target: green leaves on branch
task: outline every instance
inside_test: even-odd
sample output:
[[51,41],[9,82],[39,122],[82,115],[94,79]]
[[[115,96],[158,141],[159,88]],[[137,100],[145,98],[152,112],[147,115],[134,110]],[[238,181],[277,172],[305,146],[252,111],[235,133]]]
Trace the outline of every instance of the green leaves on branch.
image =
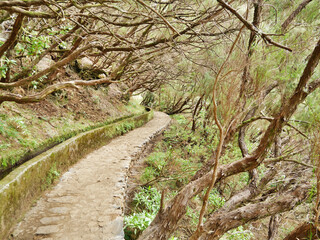
[[9,70],[11,65],[15,65],[17,62],[15,60],[11,60],[6,57],[0,59],[0,74],[1,78],[5,78],[6,76],[7,71]]
[[26,51],[27,55],[30,56],[34,56],[40,54],[42,51],[50,46],[50,38],[47,36],[41,36],[27,35],[23,35],[22,39],[26,44],[26,45],[25,49],[20,48],[23,46],[19,46],[18,51]]

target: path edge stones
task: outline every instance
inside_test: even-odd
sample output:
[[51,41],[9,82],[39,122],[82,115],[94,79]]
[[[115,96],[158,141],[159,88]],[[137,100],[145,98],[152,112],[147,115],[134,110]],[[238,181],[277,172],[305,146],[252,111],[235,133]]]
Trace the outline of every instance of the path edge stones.
[[152,142],[153,140],[159,136],[171,125],[172,121],[172,120],[169,116],[169,119],[165,124],[161,126],[151,135],[147,138],[140,145],[136,146],[136,151],[130,156],[129,161],[129,165],[125,167],[126,171],[125,174],[123,178],[118,180],[125,182],[124,183],[124,187],[120,193],[120,196],[119,196],[122,201],[121,210],[122,211],[121,215],[118,215],[114,221],[110,222],[114,229],[113,233],[113,237],[109,240],[124,240],[124,223],[125,201],[125,196],[127,188],[127,183],[128,179],[131,169],[137,160],[141,158],[141,157],[144,152]]
[[106,144],[115,137],[123,134],[135,128],[142,126],[153,118],[154,111],[152,111],[129,118],[98,128],[79,134],[43,153],[23,164],[14,170],[4,178],[0,182],[0,239],[6,239],[14,226],[22,218],[25,213],[40,196],[52,181],[53,173],[58,172],[63,173],[71,166],[87,154],[100,147]]

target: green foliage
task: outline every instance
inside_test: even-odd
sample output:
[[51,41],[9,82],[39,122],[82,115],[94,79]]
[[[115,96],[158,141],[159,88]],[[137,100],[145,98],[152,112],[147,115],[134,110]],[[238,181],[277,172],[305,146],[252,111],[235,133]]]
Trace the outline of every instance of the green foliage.
[[303,9],[301,13],[297,16],[297,20],[301,22],[303,22],[303,21],[308,24],[316,25],[319,24],[319,13],[320,15],[319,8],[319,2],[315,1],[313,1],[309,3],[305,9]]
[[144,112],[145,110],[145,108],[141,105],[140,104],[138,100],[136,99],[131,98],[130,100],[125,107],[124,111],[128,111],[134,114],[140,114]]
[[[179,85],[174,88],[171,86],[167,86],[160,89],[157,95],[155,95],[156,103],[155,108],[166,113],[172,115],[172,114],[183,113],[182,109],[189,105],[187,100],[190,99],[190,95],[192,94],[192,90],[193,86],[191,85],[185,85],[181,84],[183,85]],[[184,104],[185,100],[188,103]]]
[[8,143],[1,143],[0,146],[0,151],[8,148],[12,145]]
[[33,81],[29,84],[31,85],[33,89],[38,89],[40,82],[38,81]]
[[[88,120],[79,122],[72,121],[72,116],[55,118],[50,118],[50,123],[59,125],[59,128],[54,130],[55,135],[47,137],[49,135],[39,136],[39,130],[37,126],[42,126],[47,124],[43,122],[49,122],[49,120],[43,117],[41,118],[24,118],[20,116],[15,116],[4,114],[0,114],[0,137],[4,138],[4,140],[0,139],[0,170],[3,171],[16,163],[23,158],[26,158],[64,141],[80,133],[120,121],[133,116],[133,114],[127,115],[121,118],[109,119],[103,122],[94,123]],[[120,130],[123,134],[135,126],[133,122],[123,122],[117,130]]]
[[117,126],[116,125],[116,130],[120,132],[122,134],[124,134],[133,129],[135,126],[134,122],[125,122],[123,123],[122,123]]
[[307,203],[311,203],[313,200],[315,196],[316,198],[317,192],[317,187],[315,183],[313,184],[312,185],[312,186],[309,190],[308,192]]
[[180,115],[181,116],[174,116],[178,123],[171,126],[169,130],[165,132],[164,139],[155,149],[155,150],[145,161],[148,166],[145,168],[140,180],[145,183],[160,177],[161,178],[168,178],[177,183],[177,185],[185,184],[200,166],[202,161],[210,157],[210,149],[208,144],[202,144],[206,141],[200,138],[202,137],[188,130],[185,125],[189,123],[185,117]]
[[42,186],[43,190],[47,188],[52,184],[54,180],[58,178],[60,176],[60,172],[57,170],[56,163],[54,163],[52,167],[50,169],[45,180],[44,184]]
[[149,91],[148,91],[144,94],[143,101],[142,100],[141,105],[145,106],[150,107],[152,108],[155,100],[155,97],[153,93]]
[[133,213],[132,215],[125,217],[125,232],[126,236],[125,239],[131,239],[130,236],[134,235],[132,234],[136,235],[144,230],[149,226],[153,219],[154,219],[155,215],[145,211],[144,211],[140,213]]
[[240,226],[237,228],[229,231],[221,237],[221,240],[248,240],[253,239],[253,233],[249,230],[244,230],[244,227],[242,226]]
[[155,188],[147,187],[149,188],[140,188],[138,192],[135,195],[133,200],[135,211],[134,213],[130,215],[125,217],[124,221],[125,225],[124,229],[126,234],[125,239],[135,239],[143,230],[147,228],[154,218],[159,210],[160,206],[161,196],[160,192]]
[[16,61],[12,59],[9,59],[6,57],[0,59],[0,77],[5,78],[6,76],[7,71],[9,70],[11,65],[16,65],[17,62]]
[[28,56],[32,56],[40,54],[42,51],[50,46],[50,38],[47,36],[39,36],[35,33],[31,33],[27,34],[24,34],[22,38],[25,43],[26,43],[26,47],[21,46],[21,45],[17,47],[16,51],[17,51],[20,53],[26,51]]
[[1,115],[3,116],[0,116],[1,117],[0,126],[0,134],[4,136],[4,137],[11,138],[16,138],[18,133],[18,131],[13,127],[8,125],[8,123],[4,121],[7,119],[6,115]]
[[220,194],[217,190],[218,189],[212,189],[212,190],[209,195],[208,203],[208,207],[214,209],[212,210],[216,210],[220,208],[225,204],[225,200]]
[[178,240],[178,238],[174,236],[173,236],[168,239],[170,240]]
[[162,152],[154,152],[150,154],[146,160],[146,164],[147,162],[151,167],[155,168],[158,172],[162,172],[161,171],[166,164],[167,161],[166,160],[168,156],[167,155],[169,154]]
[[[172,188],[174,189],[187,183],[190,178],[201,165],[204,160],[210,157],[212,148],[211,139],[201,137],[203,132],[194,132],[190,131],[190,122],[184,115],[173,115],[173,117],[176,122],[170,126],[169,130],[164,133],[163,141],[156,146],[153,153],[144,160],[147,165],[140,179],[144,184],[151,181],[155,183],[162,178],[169,179]],[[212,139],[212,134],[208,136]]]
[[155,177],[156,179],[157,174],[156,170],[152,167],[146,167],[144,170],[144,171],[141,176],[141,178],[140,178],[142,182],[148,182],[154,179]]
[[293,122],[292,125],[293,125],[299,128],[303,128],[308,132],[310,132],[313,136],[314,132],[314,126],[319,126],[320,120],[320,104],[319,106],[320,98],[320,90],[318,89],[312,94],[307,97],[303,105],[299,107],[297,112],[295,115],[295,119],[298,120],[303,121],[298,123]]
[[72,26],[70,25],[64,25],[60,27],[61,28],[57,30],[51,29],[46,30],[48,31],[48,35],[50,36],[63,34],[63,35],[69,32],[72,28]]
[[167,162],[167,161],[170,157],[170,152],[165,152],[167,153],[161,152],[153,152],[153,153],[149,155],[146,159],[146,163],[148,164],[148,167],[145,168],[143,173],[141,176],[141,181],[146,182],[150,181],[155,178],[159,176],[160,176],[161,173],[164,167],[166,166]]
[[[199,209],[194,209],[188,206],[187,208],[186,217],[188,217],[189,218],[190,226],[193,230],[196,230],[196,228],[199,222],[199,217],[200,213]],[[205,221],[205,218],[204,219]]]
[[141,210],[145,210],[151,213],[157,213],[159,209],[160,206],[161,196],[160,192],[155,188],[153,188],[149,186],[148,188],[140,188],[140,190],[139,192],[135,194],[134,201],[137,209],[138,208]]
[[[0,118],[0,134],[4,137],[9,139],[16,140],[21,146],[26,148],[28,149],[32,148],[37,147],[38,143],[34,138],[33,140],[31,134],[26,125],[23,118],[19,117],[15,117],[9,118],[5,115],[1,115]],[[11,144],[0,144],[0,149],[5,149],[11,146]],[[6,166],[8,162],[7,161],[3,161],[2,166]]]

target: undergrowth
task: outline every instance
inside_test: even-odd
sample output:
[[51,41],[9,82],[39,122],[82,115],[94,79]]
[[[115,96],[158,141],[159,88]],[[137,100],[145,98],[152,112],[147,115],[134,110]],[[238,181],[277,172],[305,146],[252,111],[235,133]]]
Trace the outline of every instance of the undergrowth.
[[[204,124],[205,118],[198,120],[198,127],[197,131],[191,131],[191,121],[185,115],[173,115],[174,122],[164,134],[162,141],[158,142],[155,147],[153,152],[144,160],[145,167],[140,177],[140,187],[136,192],[131,205],[131,213],[125,217],[125,235],[127,240],[137,239],[141,232],[148,227],[156,215],[160,207],[161,193],[164,189],[166,190],[165,199],[166,203],[175,196],[181,187],[188,183],[194,175],[211,156],[214,149],[217,143],[217,129],[213,126]],[[199,214],[204,193],[200,193],[190,201],[186,214],[180,226],[174,234],[173,239],[187,239],[191,236],[187,234],[195,230],[198,223]],[[248,181],[248,175],[245,173],[235,178],[233,186],[226,187],[222,184],[212,190],[209,197],[208,210],[208,214],[216,211],[224,205],[226,198]],[[238,228],[228,232],[222,238],[226,240],[238,239],[245,240],[250,239],[252,233],[248,230],[242,228]],[[241,152],[234,148],[230,145],[227,149],[223,159],[223,163],[227,163],[240,156]]]

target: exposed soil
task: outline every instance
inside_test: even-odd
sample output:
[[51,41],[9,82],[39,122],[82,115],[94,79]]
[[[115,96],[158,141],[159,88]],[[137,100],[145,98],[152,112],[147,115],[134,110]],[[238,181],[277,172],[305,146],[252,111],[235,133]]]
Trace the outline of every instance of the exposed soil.
[[23,106],[35,112],[42,117],[58,117],[64,116],[70,112],[76,120],[84,117],[93,121],[96,122],[104,121],[108,116],[114,115],[114,106],[118,106],[122,104],[119,97],[117,88],[113,85],[108,88],[100,88],[100,90],[96,90],[92,88],[66,89],[53,95],[48,99],[45,100],[38,103],[27,104]]
[[113,140],[107,145],[91,153],[77,163],[67,172],[61,177],[59,182],[51,191],[47,192],[27,214],[23,221],[18,225],[12,235],[11,239],[19,240],[40,239],[84,239],[89,240],[100,239],[112,240],[123,239],[123,212],[124,196],[126,184],[126,173],[130,165],[131,159],[140,155],[145,146],[148,142],[168,125],[171,119],[166,114],[156,112],[154,119],[149,122],[145,125]]

